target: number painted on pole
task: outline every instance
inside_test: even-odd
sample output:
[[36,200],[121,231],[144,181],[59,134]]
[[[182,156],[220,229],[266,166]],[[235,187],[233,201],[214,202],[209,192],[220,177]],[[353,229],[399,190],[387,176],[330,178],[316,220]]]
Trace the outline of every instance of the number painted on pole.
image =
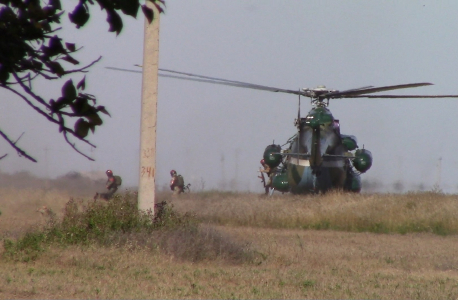
[[148,158],[153,157],[155,153],[155,149],[153,148],[146,148],[144,149],[143,150],[143,156],[144,158]]
[[142,166],[141,169],[141,177],[145,177],[150,178],[154,177],[155,173],[155,169],[154,168],[150,166],[146,167]]

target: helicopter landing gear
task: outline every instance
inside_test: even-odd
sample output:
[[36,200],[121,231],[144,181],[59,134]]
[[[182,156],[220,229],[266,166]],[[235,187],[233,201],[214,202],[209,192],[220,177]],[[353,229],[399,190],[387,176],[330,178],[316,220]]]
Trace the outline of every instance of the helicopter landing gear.
[[269,190],[268,195],[271,196],[272,196],[275,190],[274,188],[269,188]]

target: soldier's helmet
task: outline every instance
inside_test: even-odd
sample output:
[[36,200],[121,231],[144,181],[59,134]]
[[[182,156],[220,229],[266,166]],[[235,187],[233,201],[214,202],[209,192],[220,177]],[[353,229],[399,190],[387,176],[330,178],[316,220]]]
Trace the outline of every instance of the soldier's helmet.
[[113,175],[113,172],[111,170],[107,170],[106,173],[106,175]]
[[263,165],[265,164],[265,160],[263,159],[259,162]]
[[171,170],[170,173],[171,176],[173,176],[177,174],[178,173],[174,170]]

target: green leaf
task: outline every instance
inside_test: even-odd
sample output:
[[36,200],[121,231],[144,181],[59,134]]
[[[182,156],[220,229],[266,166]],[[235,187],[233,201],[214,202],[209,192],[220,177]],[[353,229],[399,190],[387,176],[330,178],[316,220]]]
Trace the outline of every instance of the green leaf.
[[72,52],[76,51],[76,47],[74,43],[70,43],[66,42],[65,44],[67,49]]
[[78,97],[74,102],[70,104],[71,107],[74,113],[81,116],[85,114],[91,107],[87,102],[87,99],[82,98]]
[[111,117],[111,116],[107,110],[106,110],[104,106],[98,106],[97,109],[99,111]]
[[9,79],[10,73],[5,69],[7,68],[2,68],[0,65],[0,82],[3,83],[7,83],[5,82]]
[[56,112],[56,103],[54,99],[51,99],[49,102],[51,112],[53,113]]
[[49,102],[51,112],[53,113],[57,112],[58,108],[55,100],[53,99],[52,98]]
[[47,47],[45,46],[42,47],[44,54],[50,57],[55,56],[62,53],[65,53],[65,51],[62,44],[60,40],[61,39],[56,36],[55,36],[51,38],[50,39]]
[[48,62],[47,65],[50,69],[51,72],[59,76],[59,77],[65,74],[65,72],[61,65],[59,63],[55,62]]
[[65,97],[59,97],[56,101],[52,100],[50,101],[51,109],[52,112],[57,112],[72,102],[70,99],[70,101]]
[[68,55],[66,55],[66,56],[61,59],[65,61],[66,61],[74,65],[80,64],[78,63],[80,62],[70,56]]
[[84,90],[85,88],[85,75],[82,80],[77,84],[77,89],[81,89]]
[[47,32],[52,30],[52,29],[48,21],[43,21],[42,20],[41,25],[44,31],[48,31]]
[[43,11],[45,14],[47,18],[52,16],[55,15],[56,11],[56,9],[53,5],[50,5],[43,7]]
[[112,10],[108,11],[107,12],[108,16],[107,17],[107,21],[110,25],[109,32],[116,32],[116,34],[119,34],[121,31],[123,27],[122,19],[116,11]]
[[95,131],[96,125],[89,123],[89,127],[92,133],[96,132]]
[[33,65],[32,61],[24,59],[18,62],[17,63],[18,66],[20,66],[20,69],[23,70],[29,70],[33,69]]
[[147,5],[142,5],[141,7],[144,14],[148,21],[148,23],[151,23],[153,19],[154,15],[154,14],[153,10],[146,6]]
[[53,6],[56,10],[61,10],[61,5],[60,0],[49,0],[49,5]]
[[75,99],[76,99],[77,93],[75,86],[73,84],[72,79],[71,79],[67,81],[62,88],[62,96],[66,98],[67,100],[72,101]]
[[159,2],[163,5],[165,5],[165,1],[161,0],[156,1],[152,0],[148,0],[151,1],[156,8],[159,12],[159,13],[163,13],[164,11],[164,9],[157,3]]
[[140,6],[139,1],[129,0],[120,0],[119,3],[120,6],[123,13],[127,15],[131,16],[135,18],[138,12],[138,10]]
[[82,137],[80,138],[85,138],[88,134],[90,127],[89,123],[82,118],[81,118],[76,121],[74,126],[74,130],[77,136]]
[[34,60],[32,62],[34,68],[38,70],[42,70],[42,67],[43,65],[40,61]]
[[92,114],[85,116],[87,118],[89,122],[90,123],[97,126],[102,125],[103,123],[102,119],[100,118],[98,114],[94,113],[96,114]]
[[70,21],[76,25],[77,25],[77,28],[84,26],[85,24],[88,20],[90,16],[85,6],[81,3],[79,3],[75,8],[72,13],[69,13],[69,17]]

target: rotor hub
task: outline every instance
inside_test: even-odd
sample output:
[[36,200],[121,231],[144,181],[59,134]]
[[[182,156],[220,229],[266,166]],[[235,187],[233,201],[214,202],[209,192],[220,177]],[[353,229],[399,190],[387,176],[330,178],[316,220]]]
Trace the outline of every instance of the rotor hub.
[[327,107],[329,103],[329,101],[324,101],[325,99],[328,100],[326,97],[321,97],[324,95],[334,92],[338,92],[338,90],[333,90],[327,89],[325,85],[321,85],[314,88],[302,88],[303,92],[305,92],[305,96],[311,98],[311,103],[316,107]]
[[330,90],[325,87],[327,86],[321,85],[314,88],[305,88],[301,89],[306,93],[306,96],[312,98],[312,99],[316,99],[320,97],[322,95],[327,94],[333,92],[339,92],[336,90]]

